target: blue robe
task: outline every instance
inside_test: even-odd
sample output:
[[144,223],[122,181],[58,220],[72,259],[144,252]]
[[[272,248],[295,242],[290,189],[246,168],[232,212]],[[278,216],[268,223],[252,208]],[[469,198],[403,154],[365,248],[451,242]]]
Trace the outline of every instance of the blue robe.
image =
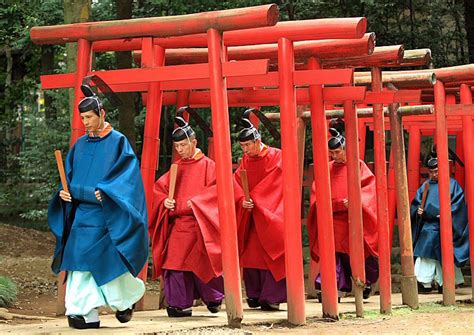
[[[90,271],[99,287],[127,272],[136,277],[144,266],[148,258],[147,212],[143,184],[140,173],[139,163],[126,137],[117,131],[113,130],[103,137],[82,136],[71,149],[66,160],[66,175],[73,203],[68,203],[61,200],[58,192],[50,202],[48,214],[48,223],[57,240],[52,266],[53,272],[66,271]],[[97,201],[94,193],[97,189],[101,192],[102,202]]]
[[[438,260],[441,264],[440,219],[436,216],[440,214],[439,205],[439,195],[438,182],[434,181],[428,180],[419,188],[411,205],[411,213],[412,235],[414,243],[418,230],[419,236],[414,247],[414,257],[424,257]],[[450,181],[450,188],[452,215],[453,234],[454,256],[455,265],[461,267],[469,258],[469,239],[467,215],[467,210],[463,190],[456,180],[451,178]],[[429,186],[423,215],[417,219],[417,210],[420,206],[424,189],[428,182]]]

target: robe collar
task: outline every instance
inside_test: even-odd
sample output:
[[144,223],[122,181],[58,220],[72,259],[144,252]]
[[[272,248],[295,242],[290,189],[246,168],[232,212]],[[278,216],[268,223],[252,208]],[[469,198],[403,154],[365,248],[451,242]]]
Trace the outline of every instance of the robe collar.
[[260,145],[260,150],[257,156],[255,156],[245,155],[249,158],[248,159],[254,160],[258,160],[265,157],[268,154],[269,150],[269,146],[261,142]]
[[104,127],[96,137],[92,132],[89,132],[88,135],[90,138],[102,138],[108,135],[113,129],[113,128],[110,123],[106,122],[104,123]]
[[194,162],[199,160],[203,157],[205,156],[202,151],[198,148],[197,147],[194,154],[191,158],[185,159],[181,159],[181,162],[185,162],[187,163]]

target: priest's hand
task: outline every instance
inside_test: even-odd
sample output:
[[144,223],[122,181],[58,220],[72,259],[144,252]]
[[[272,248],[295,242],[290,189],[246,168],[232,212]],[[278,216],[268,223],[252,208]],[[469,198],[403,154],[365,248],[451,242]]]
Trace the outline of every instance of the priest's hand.
[[170,209],[168,210],[174,211],[175,207],[175,202],[177,202],[173,199],[167,199],[169,198],[165,199],[164,204],[165,208]]
[[347,199],[343,199],[342,201],[344,206],[347,208],[349,207],[349,200]]
[[102,199],[101,194],[99,190],[96,190],[95,193],[95,195],[98,201],[101,202],[102,202]]
[[61,190],[59,194],[60,198],[64,201],[68,202],[72,202],[72,198],[70,193],[63,190]]
[[417,209],[417,214],[421,216],[423,215],[424,211],[424,209],[420,207]]
[[254,208],[254,204],[252,199],[247,200],[249,201],[245,200],[244,200],[242,204],[243,208],[248,209],[252,209]]

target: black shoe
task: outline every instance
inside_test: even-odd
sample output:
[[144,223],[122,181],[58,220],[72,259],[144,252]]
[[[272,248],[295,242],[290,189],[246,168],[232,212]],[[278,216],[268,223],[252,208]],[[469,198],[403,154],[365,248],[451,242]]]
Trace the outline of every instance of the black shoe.
[[81,329],[98,328],[100,327],[100,321],[87,323],[82,315],[69,315],[68,318],[68,323],[69,327],[77,329]]
[[123,311],[117,311],[115,314],[116,317],[118,321],[122,323],[126,323],[130,321],[132,319],[133,313],[135,307],[135,303],[132,307],[127,309]]
[[254,298],[247,298],[247,303],[250,308],[259,308],[261,306],[259,302],[258,303],[258,299]]
[[279,311],[279,303],[261,303],[261,310],[266,311]]
[[419,282],[418,283],[418,293],[430,293],[432,291],[432,287],[426,288],[424,285]]
[[207,305],[207,309],[212,313],[218,313],[221,309],[222,300],[218,302],[211,302]]
[[188,317],[192,315],[192,311],[190,307],[189,309],[184,309],[172,307],[167,307],[167,313],[169,317]]
[[371,295],[372,291],[372,287],[371,285],[367,285],[363,291],[363,299],[368,299]]
[[442,285],[438,285],[438,288],[437,289],[439,294],[442,294],[443,292],[443,286]]

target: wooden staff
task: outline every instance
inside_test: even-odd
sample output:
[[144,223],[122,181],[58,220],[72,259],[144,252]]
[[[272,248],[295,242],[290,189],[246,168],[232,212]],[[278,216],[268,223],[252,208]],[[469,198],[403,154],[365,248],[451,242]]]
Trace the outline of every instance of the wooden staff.
[[[416,214],[416,218],[417,228],[413,243],[413,245],[416,245],[418,239],[421,232],[423,226],[421,218],[421,215]],[[426,201],[429,188],[429,182],[427,182],[422,195],[422,199],[421,201],[420,208],[424,209]]]
[[[240,170],[240,175],[242,183],[243,190],[244,192],[244,196],[246,201],[250,201],[250,195],[249,191],[248,180],[247,171],[243,169]],[[250,212],[250,209],[249,210]]]
[[175,189],[176,183],[177,171],[178,165],[174,163],[173,163],[170,168],[170,172],[169,189],[168,199],[173,200],[174,198]]
[[55,156],[57,164],[58,170],[60,177],[61,183],[64,191],[68,193],[69,193],[66,177],[64,167],[62,158],[62,154],[60,150],[55,150]]

